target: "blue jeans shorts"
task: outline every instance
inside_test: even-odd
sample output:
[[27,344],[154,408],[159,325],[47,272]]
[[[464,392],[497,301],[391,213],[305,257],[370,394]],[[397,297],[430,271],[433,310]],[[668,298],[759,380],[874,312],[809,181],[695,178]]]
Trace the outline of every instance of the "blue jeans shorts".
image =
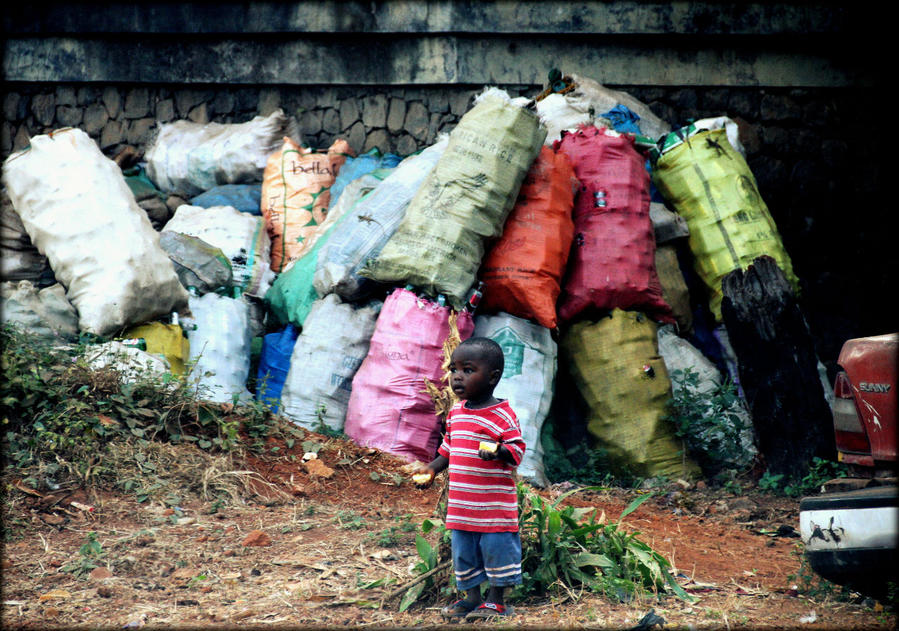
[[452,555],[457,589],[466,591],[488,580],[491,586],[509,586],[521,583],[521,544],[519,532],[507,532],[487,533],[452,530]]

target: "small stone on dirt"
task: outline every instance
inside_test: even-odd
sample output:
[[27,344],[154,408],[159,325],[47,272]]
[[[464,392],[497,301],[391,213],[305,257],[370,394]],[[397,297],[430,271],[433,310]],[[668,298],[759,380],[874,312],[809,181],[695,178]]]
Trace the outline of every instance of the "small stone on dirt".
[[93,569],[90,573],[90,578],[93,580],[100,580],[112,577],[113,576],[112,572],[108,569],[104,567],[98,567]]
[[250,617],[256,615],[256,611],[251,609],[247,609],[237,613],[233,614],[230,618],[231,621],[237,621],[245,619]]
[[189,580],[195,577],[199,573],[193,568],[187,567],[183,567],[175,570],[171,575],[171,579],[182,580]]
[[318,476],[327,479],[331,478],[335,471],[318,459],[314,459],[304,463],[304,465],[310,476]]
[[243,541],[241,545],[258,547],[271,545],[271,539],[264,531],[258,530],[252,530]]
[[40,601],[54,600],[55,599],[62,600],[67,599],[71,597],[71,593],[65,590],[61,589],[53,589],[46,593],[41,595],[39,598]]
[[63,517],[54,513],[50,513],[48,514],[42,514],[41,517],[42,520],[49,525],[54,526],[58,526],[62,524],[67,520]]
[[728,508],[733,511],[738,510],[743,510],[752,511],[756,509],[757,505],[753,502],[747,498],[738,497],[728,503]]

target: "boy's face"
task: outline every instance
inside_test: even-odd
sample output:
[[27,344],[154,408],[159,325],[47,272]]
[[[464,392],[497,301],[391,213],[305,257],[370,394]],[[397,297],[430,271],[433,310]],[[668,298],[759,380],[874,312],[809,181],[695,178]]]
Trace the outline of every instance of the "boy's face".
[[461,399],[466,399],[474,403],[481,402],[490,398],[501,375],[501,371],[492,367],[476,347],[462,346],[457,348],[451,357],[450,368],[450,383],[454,393]]

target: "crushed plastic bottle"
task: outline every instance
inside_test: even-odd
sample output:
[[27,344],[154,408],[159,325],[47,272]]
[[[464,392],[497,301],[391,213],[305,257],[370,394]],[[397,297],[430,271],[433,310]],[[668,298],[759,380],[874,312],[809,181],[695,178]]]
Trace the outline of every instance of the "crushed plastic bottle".
[[145,351],[147,350],[146,340],[143,338],[127,338],[118,340],[122,345],[139,349]]
[[473,314],[476,310],[482,298],[485,287],[485,282],[479,281],[474,289],[470,293],[463,307],[467,311]]

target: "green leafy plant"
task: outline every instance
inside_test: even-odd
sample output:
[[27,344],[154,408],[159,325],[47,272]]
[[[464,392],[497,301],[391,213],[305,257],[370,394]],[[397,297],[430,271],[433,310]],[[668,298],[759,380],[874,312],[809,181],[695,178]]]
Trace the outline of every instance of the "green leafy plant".
[[[415,545],[419,560],[413,568],[413,572],[422,578],[406,590],[401,600],[399,607],[400,612],[404,611],[421,597],[423,593],[434,588],[436,584],[436,572],[440,566],[448,567],[448,562],[440,563],[440,548],[448,543],[450,536],[450,532],[440,520],[426,519],[421,523],[421,534],[416,534]],[[436,534],[437,544],[433,545],[423,536],[432,533]]]
[[316,416],[315,432],[328,437],[339,437],[343,436],[343,431],[332,429],[325,421],[325,416],[327,412],[327,406],[323,403],[318,405],[315,412]]
[[758,481],[758,488],[761,490],[771,492],[777,492],[781,487],[784,476],[784,474],[773,474],[767,470]]
[[851,590],[847,587],[836,585],[814,572],[804,554],[802,543],[796,545],[792,554],[800,556],[800,566],[797,574],[791,574],[787,576],[788,581],[796,581],[797,592],[815,601],[834,600],[845,602],[851,599]]
[[[8,466],[24,477],[43,478],[32,473],[50,466],[60,467],[55,476],[74,478],[83,483],[101,480],[113,481],[126,490],[147,495],[138,476],[123,481],[122,467],[113,466],[107,452],[111,444],[135,444],[134,454],[140,454],[151,443],[192,444],[207,452],[226,452],[245,449],[242,431],[259,440],[277,431],[289,432],[292,425],[259,407],[233,409],[199,399],[197,391],[184,379],[147,372],[131,382],[113,367],[92,369],[84,358],[86,344],[58,346],[16,325],[4,324],[0,333],[2,346],[0,400]],[[134,461],[135,468],[150,468],[152,463]]]
[[[609,524],[598,521],[597,510],[592,507],[561,506],[564,500],[577,491],[598,490],[602,487],[587,487],[567,492],[550,503],[523,483],[518,484],[519,523],[522,545],[522,582],[509,597],[516,599],[562,592],[576,599],[584,589],[603,594],[613,600],[626,601],[645,591],[671,593],[688,602],[695,600],[676,582],[667,559],[638,538],[639,532],[626,532],[621,527],[622,520],[653,495],[645,494],[637,498],[624,510],[616,523]],[[441,522],[427,519],[422,525],[422,534],[416,535],[416,546],[420,560],[413,569],[415,573],[428,578],[412,585],[403,595],[401,610],[405,609],[428,592],[440,587],[435,570],[449,566],[449,560],[441,563],[439,550],[448,544],[449,532]],[[436,544],[432,544],[423,536],[439,528]]]
[[350,530],[358,530],[366,526],[366,521],[359,515],[351,511],[338,511],[334,519],[338,523],[340,528]]
[[813,457],[808,473],[800,479],[784,485],[784,493],[791,497],[798,497],[806,495],[817,494],[823,484],[829,480],[848,476],[848,467],[844,464],[817,457]]
[[417,527],[411,520],[411,515],[397,516],[394,519],[397,523],[381,530],[379,533],[373,533],[369,536],[381,547],[395,547],[401,544],[406,537],[407,534],[415,531]]
[[75,560],[63,566],[61,570],[79,577],[83,577],[94,569],[101,566],[106,554],[96,536],[96,532],[90,531],[87,536],[87,540],[79,549],[79,557]]
[[674,428],[676,436],[682,440],[691,456],[708,474],[714,474],[724,468],[745,460],[745,450],[741,435],[747,428],[745,417],[737,413],[740,408],[739,396],[735,385],[729,379],[711,388],[701,388],[699,372],[691,368],[683,370],[673,370],[670,375],[673,395],[669,403],[666,419]]
[[522,541],[522,563],[523,583],[519,590],[521,595],[544,594],[556,588],[564,588],[571,594],[574,588],[582,587],[621,601],[629,600],[642,590],[659,592],[669,590],[684,600],[693,600],[677,583],[670,572],[670,563],[638,538],[638,532],[627,533],[620,528],[621,521],[652,495],[646,494],[638,497],[624,510],[615,524],[598,523],[596,508],[562,507],[562,503],[569,495],[585,489],[573,489],[550,503],[523,484],[519,484],[519,518]]
[[791,497],[799,497],[807,495],[814,495],[819,493],[823,484],[832,479],[848,476],[848,467],[842,463],[835,462],[817,457],[813,457],[807,473],[803,476],[791,480],[781,473],[776,474],[766,470],[758,481],[758,489],[773,494],[781,494]]
[[[584,485],[598,485],[609,486],[616,481],[614,477],[610,472],[606,456],[603,450],[579,443],[566,450],[553,434],[553,422],[546,422],[543,427],[541,434],[541,442],[544,452],[545,473],[548,479],[554,482],[569,481],[573,483]],[[628,480],[620,479],[620,483],[627,484]]]

